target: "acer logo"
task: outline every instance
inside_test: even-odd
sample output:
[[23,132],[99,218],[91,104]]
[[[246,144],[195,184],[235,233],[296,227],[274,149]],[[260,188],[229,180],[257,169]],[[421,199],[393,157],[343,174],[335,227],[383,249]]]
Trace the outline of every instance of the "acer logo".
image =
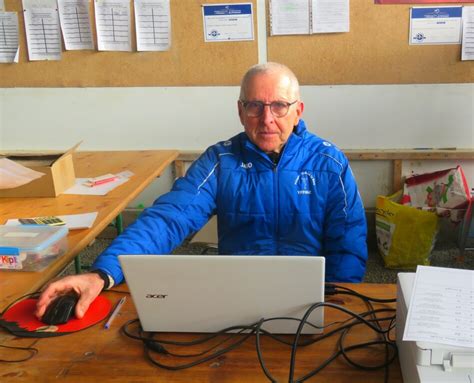
[[167,294],[148,294],[147,293],[146,298],[159,299],[163,299],[167,297],[169,295]]

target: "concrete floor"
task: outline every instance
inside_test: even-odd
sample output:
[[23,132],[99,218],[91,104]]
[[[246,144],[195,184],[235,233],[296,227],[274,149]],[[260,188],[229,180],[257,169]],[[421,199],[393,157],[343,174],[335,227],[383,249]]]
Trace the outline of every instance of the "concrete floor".
[[[464,262],[457,261],[459,251],[455,243],[444,242],[436,245],[431,255],[431,265],[436,266],[469,269],[474,269],[474,250],[465,251]],[[383,260],[376,249],[369,249],[369,256],[364,281],[370,283],[395,283],[397,274],[400,270],[391,270],[384,267]],[[95,242],[86,248],[81,253],[81,259],[84,266],[90,265],[94,260],[111,242],[112,238],[97,238]],[[198,244],[185,244],[177,248],[174,252],[176,254],[200,254],[203,250],[205,246]],[[70,274],[74,273],[74,267],[71,263],[63,274]],[[209,253],[216,253],[213,249]]]

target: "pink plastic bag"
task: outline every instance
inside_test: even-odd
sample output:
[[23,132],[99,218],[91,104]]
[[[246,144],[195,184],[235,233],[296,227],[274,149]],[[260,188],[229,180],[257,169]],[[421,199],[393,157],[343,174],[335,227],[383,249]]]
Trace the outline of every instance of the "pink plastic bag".
[[448,169],[435,172],[412,176],[405,180],[403,197],[401,202],[402,204],[426,210],[435,211],[439,216],[448,217],[454,222],[459,222],[462,218],[469,204],[470,198],[469,187],[461,166],[454,168]]

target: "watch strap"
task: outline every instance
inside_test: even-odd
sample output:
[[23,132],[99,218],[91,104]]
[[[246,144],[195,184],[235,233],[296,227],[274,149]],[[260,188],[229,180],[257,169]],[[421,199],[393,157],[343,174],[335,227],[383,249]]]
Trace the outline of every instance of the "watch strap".
[[98,269],[90,271],[90,272],[96,274],[104,281],[104,285],[103,290],[106,290],[110,288],[114,285],[114,281],[112,277],[108,274],[102,270]]

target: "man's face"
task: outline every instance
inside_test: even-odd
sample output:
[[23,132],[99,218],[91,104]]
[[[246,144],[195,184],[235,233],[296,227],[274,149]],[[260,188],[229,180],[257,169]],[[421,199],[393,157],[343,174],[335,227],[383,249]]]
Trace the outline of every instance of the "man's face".
[[[250,140],[264,152],[279,152],[288,139],[293,130],[294,126],[297,125],[304,108],[303,103],[299,101],[289,107],[288,113],[283,117],[277,117],[272,114],[269,106],[265,106],[262,115],[258,117],[248,117],[242,103],[238,102],[239,117],[246,133]],[[297,99],[294,89],[292,89],[290,78],[284,74],[280,73],[262,73],[255,76],[248,82],[244,101],[258,101],[268,104],[276,101],[292,103]]]

